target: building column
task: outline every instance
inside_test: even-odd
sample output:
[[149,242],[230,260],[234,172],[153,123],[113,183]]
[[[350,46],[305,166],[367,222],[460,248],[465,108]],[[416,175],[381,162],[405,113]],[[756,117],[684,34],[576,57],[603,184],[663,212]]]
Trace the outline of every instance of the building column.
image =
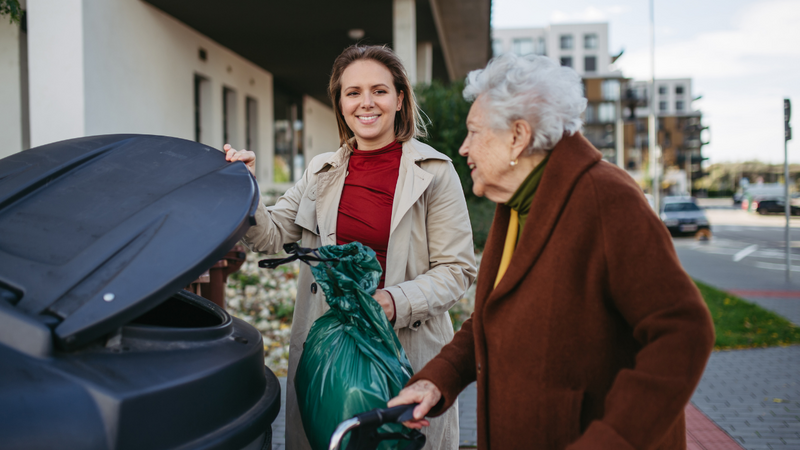
[[430,84],[432,80],[432,71],[433,59],[432,42],[419,42],[417,45],[417,78],[416,82],[420,84]]
[[27,11],[29,79],[30,137],[32,147],[66,139],[83,136],[85,132],[85,88],[83,40],[83,0],[60,0],[56,2],[45,0],[27,0]]
[[417,52],[416,29],[416,9],[415,0],[393,0],[393,34],[394,50],[403,63],[408,74],[411,84],[416,84],[417,80]]

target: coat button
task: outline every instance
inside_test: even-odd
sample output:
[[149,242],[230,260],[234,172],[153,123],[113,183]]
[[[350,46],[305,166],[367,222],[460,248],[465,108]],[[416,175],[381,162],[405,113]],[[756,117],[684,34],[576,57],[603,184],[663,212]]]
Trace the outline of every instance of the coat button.
[[417,320],[419,321],[416,321],[413,325],[414,328],[418,328],[421,324],[421,321]]
[[477,365],[477,372],[480,373],[481,371],[481,365],[479,362]]
[[312,294],[316,294],[317,290],[317,285],[316,283],[312,283],[310,289]]

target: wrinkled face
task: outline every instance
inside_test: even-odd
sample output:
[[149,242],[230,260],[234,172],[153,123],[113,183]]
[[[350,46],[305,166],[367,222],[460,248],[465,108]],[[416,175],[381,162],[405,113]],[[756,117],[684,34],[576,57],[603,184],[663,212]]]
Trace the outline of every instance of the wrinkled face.
[[515,190],[507,175],[514,169],[510,165],[511,159],[511,144],[514,139],[510,130],[495,130],[490,127],[489,116],[490,112],[485,106],[481,95],[471,106],[467,121],[468,134],[459,150],[460,155],[467,157],[473,183],[473,192],[478,196],[484,196],[495,202],[501,203],[510,199],[509,190],[512,194]]
[[404,93],[396,91],[390,71],[382,64],[372,60],[358,60],[349,65],[344,71],[341,78],[342,87],[340,105],[342,114],[346,123],[355,135],[359,150],[372,150],[381,148],[395,141],[394,125],[396,112],[401,110]]

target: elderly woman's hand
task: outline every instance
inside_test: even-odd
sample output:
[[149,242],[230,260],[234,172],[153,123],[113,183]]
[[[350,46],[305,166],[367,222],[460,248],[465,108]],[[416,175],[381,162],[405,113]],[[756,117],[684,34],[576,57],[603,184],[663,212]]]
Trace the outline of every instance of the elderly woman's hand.
[[405,404],[420,403],[413,411],[413,420],[402,423],[407,427],[414,429],[420,429],[424,426],[430,426],[429,420],[424,419],[425,415],[441,400],[441,391],[431,382],[427,380],[420,380],[401,390],[397,397],[390,400],[387,406],[391,407]]
[[255,165],[256,157],[255,153],[251,151],[243,150],[238,151],[232,148],[231,144],[224,144],[223,150],[226,154],[226,160],[230,162],[240,161],[244,162],[251,173],[255,178]]

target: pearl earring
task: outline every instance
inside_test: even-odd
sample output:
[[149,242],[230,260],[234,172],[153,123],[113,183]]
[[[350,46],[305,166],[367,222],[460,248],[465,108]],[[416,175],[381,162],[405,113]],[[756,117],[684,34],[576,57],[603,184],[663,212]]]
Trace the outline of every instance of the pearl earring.
[[510,161],[510,166],[512,166],[512,167],[517,165],[518,163],[518,159],[517,159]]

